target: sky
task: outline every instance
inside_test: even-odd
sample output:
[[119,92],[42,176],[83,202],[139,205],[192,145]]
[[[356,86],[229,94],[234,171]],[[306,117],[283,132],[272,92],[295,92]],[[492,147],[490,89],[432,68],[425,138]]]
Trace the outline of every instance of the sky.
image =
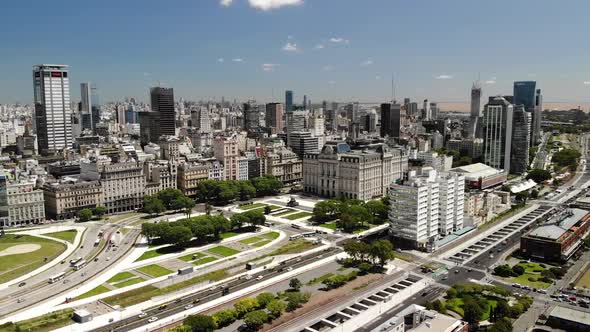
[[0,9],[0,103],[32,102],[32,66],[41,62],[70,65],[71,95],[73,100],[80,99],[79,82],[90,81],[97,85],[103,102],[119,100],[129,95],[147,101],[149,87],[158,85],[174,87],[176,98],[245,100],[253,97],[260,102],[284,100],[284,90],[293,89],[297,103],[307,94],[314,103],[323,100],[377,102],[391,100],[391,81],[394,76],[397,98],[427,99],[450,104],[467,102],[473,80],[481,79],[484,95],[511,94],[513,80],[536,80],[547,102],[590,103],[590,30],[587,15],[590,10],[590,0],[516,0],[475,1],[471,0],[141,0],[62,1],[20,0],[3,2]]

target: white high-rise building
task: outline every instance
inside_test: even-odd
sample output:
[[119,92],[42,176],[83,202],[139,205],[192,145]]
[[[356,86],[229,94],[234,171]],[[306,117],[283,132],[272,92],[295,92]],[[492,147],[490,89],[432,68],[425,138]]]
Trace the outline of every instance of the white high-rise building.
[[389,189],[390,205],[389,218],[391,225],[391,232],[395,237],[407,241],[409,245],[419,249],[430,251],[435,249],[435,241],[441,236],[445,236],[463,228],[464,202],[464,187],[465,179],[463,175],[452,173],[439,173],[431,168],[423,168],[422,175],[416,175],[415,172],[411,172],[408,180],[391,184]]
[[438,231],[440,235],[445,236],[463,228],[464,204],[464,193],[465,179],[464,175],[456,173],[442,173],[436,178],[439,185],[439,224]]
[[34,120],[39,149],[43,154],[71,148],[73,143],[71,118],[69,76],[68,67],[64,65],[54,65],[42,64],[33,67],[34,94],[35,112]]

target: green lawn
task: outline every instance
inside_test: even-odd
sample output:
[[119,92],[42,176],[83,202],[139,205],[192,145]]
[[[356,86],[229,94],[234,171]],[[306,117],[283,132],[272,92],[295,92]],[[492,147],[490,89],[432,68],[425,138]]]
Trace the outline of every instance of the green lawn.
[[63,244],[52,240],[26,235],[7,234],[0,239],[0,251],[15,245],[30,244],[39,244],[41,248],[29,253],[0,256],[0,284],[16,278],[32,271],[51,261],[60,255],[67,247]]
[[238,241],[244,244],[250,244],[264,240],[260,237],[255,236],[248,238]]
[[121,288],[135,284],[145,281],[146,280],[140,277],[136,277],[125,281],[114,284],[112,285],[117,288]]
[[53,312],[27,320],[15,323],[7,323],[0,326],[0,332],[32,331],[41,332],[51,331],[74,323],[75,322],[71,319],[74,309],[70,308]]
[[286,209],[286,210],[276,213],[270,214],[273,216],[277,216],[277,217],[289,214],[294,212],[296,210],[290,209]]
[[301,219],[303,218],[312,216],[314,214],[307,212],[303,211],[298,213],[290,214],[289,215],[282,217],[289,220],[294,220]]
[[336,230],[337,228],[337,223],[335,222],[328,222],[330,223],[325,223],[318,225],[321,227],[333,230]]
[[529,286],[535,288],[547,288],[552,284],[537,280],[542,277],[541,272],[547,268],[541,267],[538,263],[530,262],[525,263],[521,263],[515,264],[521,266],[526,269],[524,274],[516,277],[506,278],[505,279],[511,282]]
[[238,235],[241,233],[231,232],[224,232],[226,233],[221,233],[220,236],[221,239],[225,239],[233,237]]
[[184,248],[180,248],[172,245],[153,250],[150,250],[143,253],[135,262],[140,261],[160,256],[165,254],[176,253],[180,252],[184,250]]
[[267,233],[261,235],[264,237],[273,240],[278,238],[280,235],[280,233],[276,232],[271,232]]
[[214,261],[218,259],[216,257],[208,256],[197,260],[192,263],[197,266],[200,265],[201,265]]
[[67,241],[73,244],[76,236],[77,232],[76,230],[68,230],[64,231],[58,232],[43,234],[43,235],[63,240]]
[[234,255],[240,253],[240,251],[235,249],[223,246],[217,246],[207,250],[207,251],[211,253],[219,255],[225,257],[233,256]]
[[254,203],[252,204],[244,205],[239,207],[238,209],[243,210],[249,210],[261,207],[263,207],[267,206],[267,204],[261,203]]
[[173,273],[174,272],[170,270],[156,264],[152,264],[150,265],[144,266],[137,269],[139,271],[155,278],[159,277]]
[[130,272],[120,272],[108,280],[107,279],[107,283],[114,283],[122,281],[136,276],[134,274]]
[[283,246],[270,253],[270,256],[275,256],[280,255],[300,253],[311,249],[317,246],[313,244],[313,243],[305,239],[297,239],[289,242]]
[[186,261],[184,262],[189,262],[206,256],[206,255],[200,252],[196,252],[196,253],[191,254],[180,257],[178,258],[181,260]]
[[312,279],[305,284],[309,286],[321,283],[334,275],[333,273],[328,273],[319,277]]
[[157,288],[151,285],[147,285],[136,289],[121,293],[104,299],[105,302],[111,305],[120,305],[124,307],[132,305],[146,301],[155,296],[163,295],[207,281],[218,281],[226,278],[230,276],[225,269],[221,269],[199,276],[162,288]]
[[90,297],[104,293],[105,293],[111,290],[110,289],[102,285],[100,285],[95,288],[91,290],[76,297],[76,300],[78,300]]
[[[449,299],[444,302],[447,309],[453,311],[462,316],[464,315],[464,303],[462,298],[455,298]],[[486,297],[487,302],[487,306],[483,315],[482,316],[482,321],[489,319],[490,315],[491,309],[495,307],[497,303],[496,299]]]
[[271,240],[262,240],[264,241],[260,241],[252,244],[252,246],[259,247],[261,247],[273,241]]

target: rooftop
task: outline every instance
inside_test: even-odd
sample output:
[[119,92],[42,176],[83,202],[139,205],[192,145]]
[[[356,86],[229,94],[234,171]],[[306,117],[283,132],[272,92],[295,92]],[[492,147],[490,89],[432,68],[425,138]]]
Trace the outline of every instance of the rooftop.
[[486,177],[496,175],[503,172],[492,167],[486,165],[482,163],[473,164],[462,166],[451,169],[452,172],[463,173],[465,174],[466,178],[473,178]]
[[551,312],[549,316],[564,320],[571,321],[588,326],[590,326],[590,313],[585,312],[573,309],[557,306]]
[[571,214],[565,216],[561,215],[555,217],[558,218],[562,218],[561,220],[555,219],[550,220],[548,224],[543,225],[535,229],[528,234],[527,233],[527,237],[544,238],[544,239],[557,240],[567,232],[573,226],[583,218],[590,213],[588,211],[580,209],[570,209]]

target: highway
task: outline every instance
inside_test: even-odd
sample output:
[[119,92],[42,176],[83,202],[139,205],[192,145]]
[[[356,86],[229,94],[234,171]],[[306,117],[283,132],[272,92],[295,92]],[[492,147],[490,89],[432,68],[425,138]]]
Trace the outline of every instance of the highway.
[[223,297],[223,289],[227,287],[230,293],[255,285],[261,279],[266,279],[278,276],[288,272],[288,268],[295,269],[302,267],[320,258],[319,256],[325,256],[334,255],[342,251],[336,248],[329,248],[321,252],[301,256],[283,263],[278,266],[251,275],[251,279],[237,278],[231,279],[221,286],[214,289],[210,288],[194,293],[189,296],[166,303],[165,305],[149,309],[144,311],[147,315],[144,317],[135,316],[124,319],[91,331],[99,332],[102,331],[129,331],[143,326],[148,324],[148,320],[152,317],[164,318],[187,310],[185,307],[188,305],[196,306]]

